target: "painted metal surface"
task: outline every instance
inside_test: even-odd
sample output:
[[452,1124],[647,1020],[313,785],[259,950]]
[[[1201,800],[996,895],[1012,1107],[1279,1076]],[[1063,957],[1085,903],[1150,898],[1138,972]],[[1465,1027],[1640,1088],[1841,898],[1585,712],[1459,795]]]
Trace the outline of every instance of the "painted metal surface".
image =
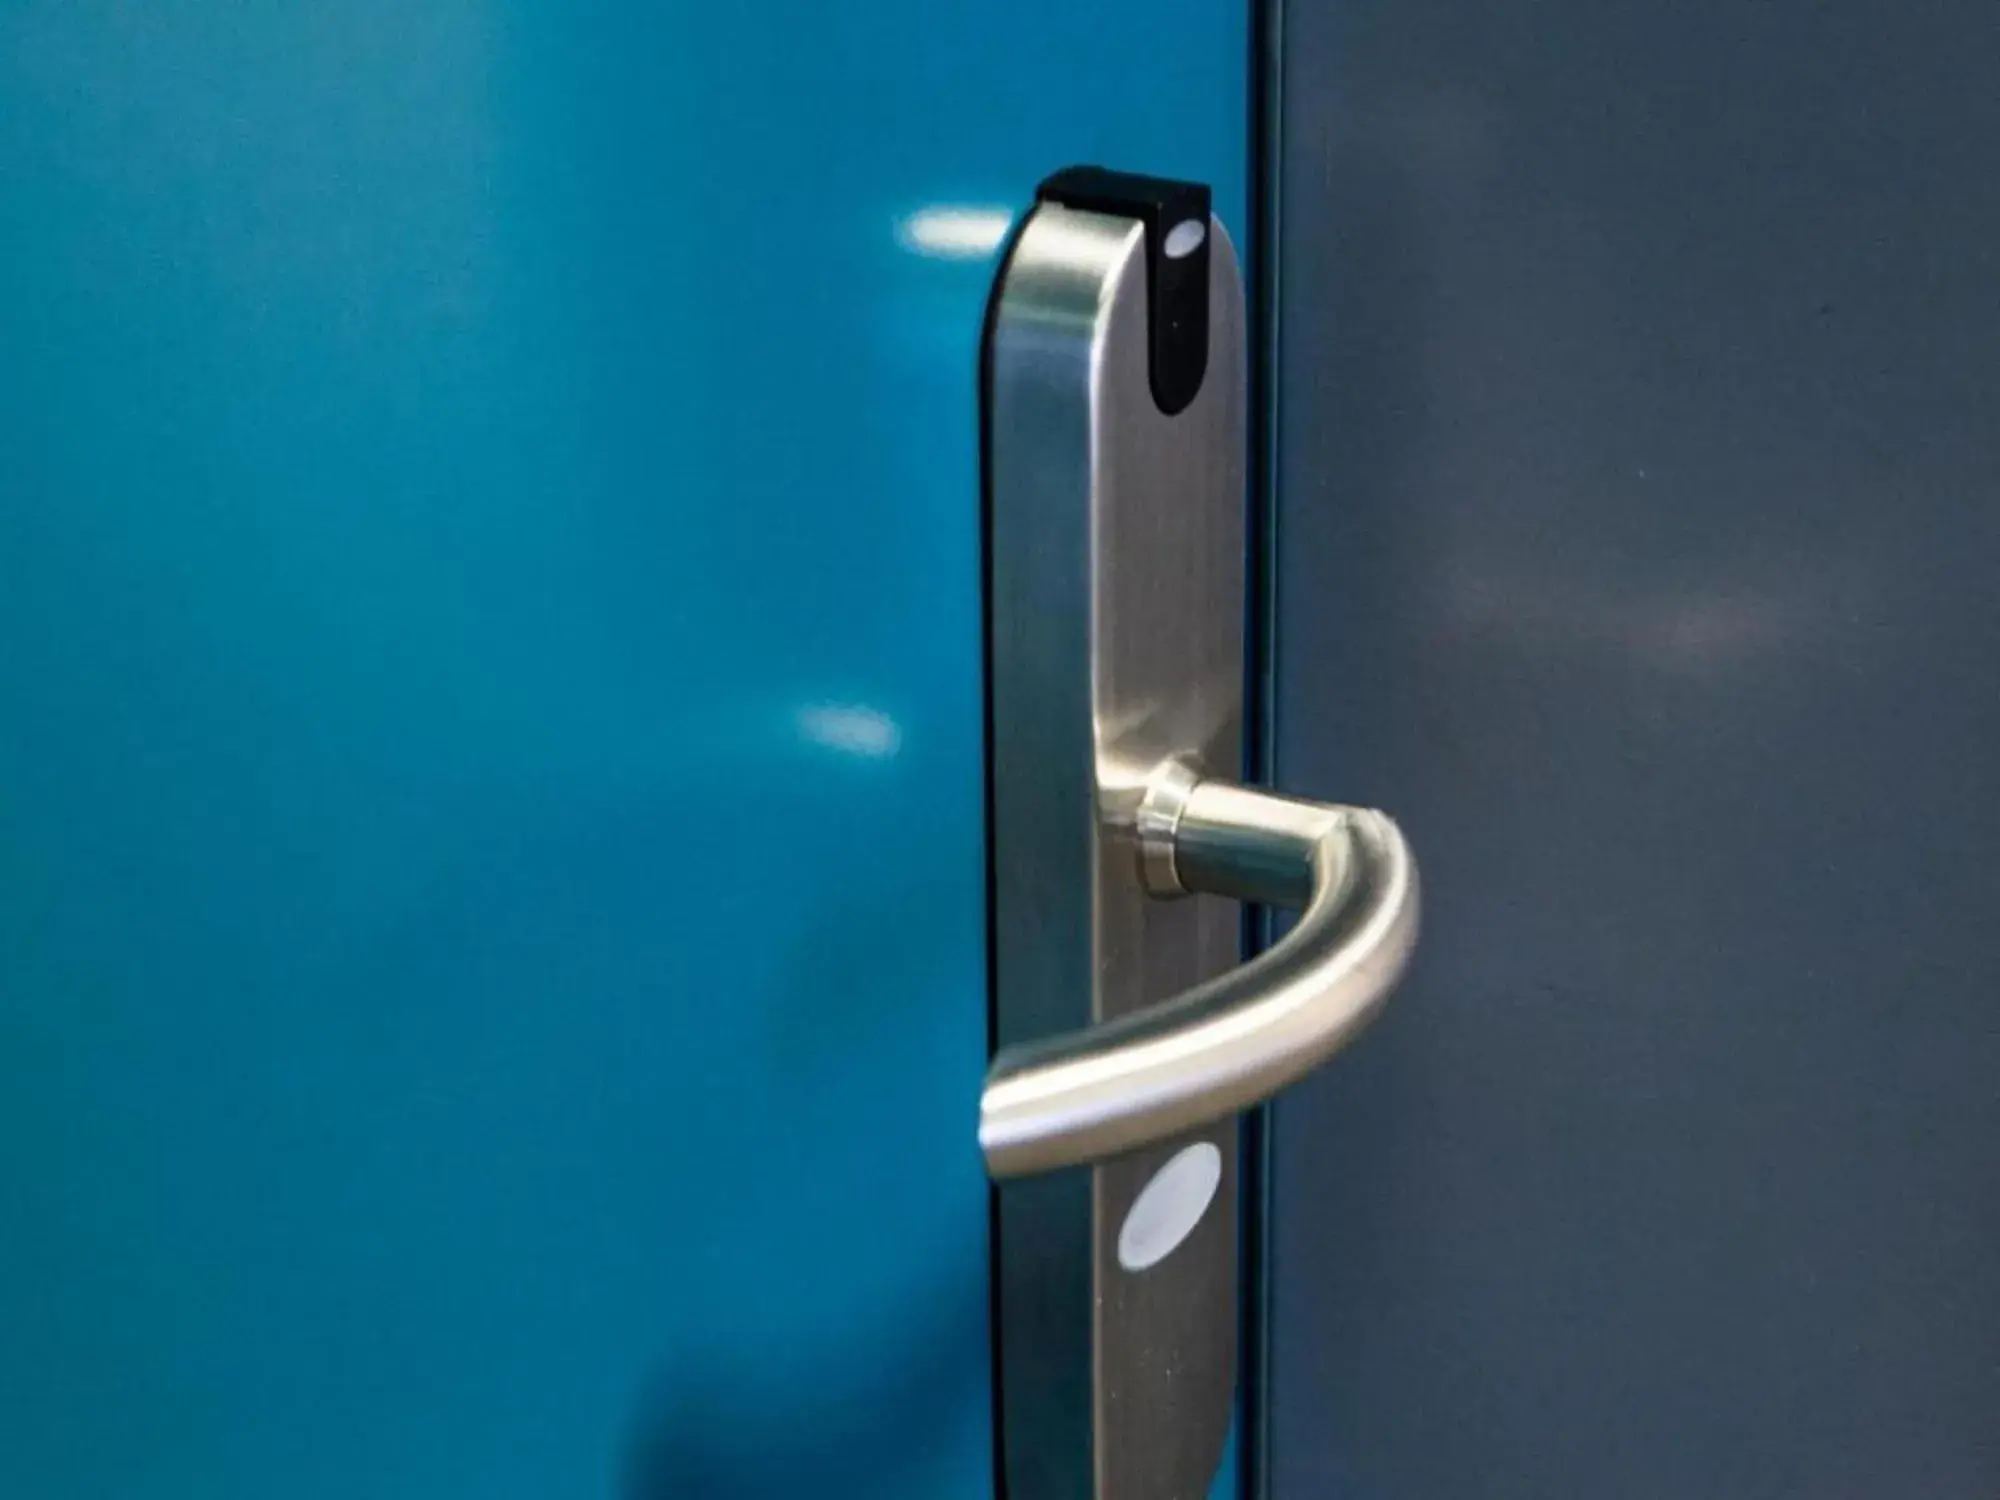
[[1273,1495],[1409,1500],[1582,1495],[1748,1499],[2000,1493],[2000,1039],[1996,869],[2000,869],[2000,565],[1999,30],[1982,0],[1911,6],[1560,1],[1528,10],[1449,0],[1351,0],[1290,9],[1287,44],[1276,753],[1287,789],[1367,798],[1397,811],[1426,860],[1427,934],[1410,982],[1366,1046],[1275,1108]]
[[85,2],[0,10],[0,1301],[0,1492],[29,1499],[406,1495],[984,1496],[990,1487],[985,1184],[972,1129],[984,1055],[975,361],[983,299],[1006,214],[1053,165],[1091,158],[1213,182],[1222,214],[1242,216],[1244,16],[1224,3],[700,7],[333,4],[137,7]]

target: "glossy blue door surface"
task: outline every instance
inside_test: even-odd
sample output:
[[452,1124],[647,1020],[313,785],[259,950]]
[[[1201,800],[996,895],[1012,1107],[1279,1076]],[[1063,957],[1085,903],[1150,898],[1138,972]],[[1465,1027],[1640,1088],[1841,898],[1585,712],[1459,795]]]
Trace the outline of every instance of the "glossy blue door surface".
[[1042,173],[1077,159],[1208,180],[1242,223],[1247,19],[1228,0],[660,7],[346,1],[158,6],[23,0],[0,13],[0,1493],[17,1500],[486,1496],[985,1496],[991,1489],[986,1192],[972,1126],[985,1045],[975,354],[995,243]]

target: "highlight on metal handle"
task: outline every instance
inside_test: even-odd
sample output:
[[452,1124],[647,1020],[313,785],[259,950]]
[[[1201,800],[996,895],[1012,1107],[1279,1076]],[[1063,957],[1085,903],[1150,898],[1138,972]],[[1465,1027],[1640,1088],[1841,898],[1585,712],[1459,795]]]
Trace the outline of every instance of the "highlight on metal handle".
[[1204,781],[1171,762],[1152,778],[1136,819],[1143,878],[1154,896],[1204,892],[1302,910],[1293,930],[1258,958],[1163,1002],[1109,1023],[1003,1051],[993,1062],[982,1093],[980,1139],[988,1170],[996,1178],[1012,1178],[1090,1162],[1163,1140],[1256,1105],[1344,1048],[1378,1012],[1406,969],[1418,931],[1420,896],[1415,857],[1394,821],[1379,811],[1298,800],[1220,781]]

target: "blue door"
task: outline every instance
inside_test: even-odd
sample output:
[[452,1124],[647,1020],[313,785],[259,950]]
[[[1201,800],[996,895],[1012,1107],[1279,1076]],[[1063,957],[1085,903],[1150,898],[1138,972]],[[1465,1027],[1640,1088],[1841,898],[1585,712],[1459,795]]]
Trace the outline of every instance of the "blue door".
[[987,1187],[972,1124],[987,1050],[976,357],[996,248],[1044,173],[1090,159],[1213,183],[1220,216],[1244,224],[1248,19],[1241,0],[660,7],[23,1],[0,11],[0,1381],[0,1493],[19,1500],[834,1495],[982,1497],[993,1489]]

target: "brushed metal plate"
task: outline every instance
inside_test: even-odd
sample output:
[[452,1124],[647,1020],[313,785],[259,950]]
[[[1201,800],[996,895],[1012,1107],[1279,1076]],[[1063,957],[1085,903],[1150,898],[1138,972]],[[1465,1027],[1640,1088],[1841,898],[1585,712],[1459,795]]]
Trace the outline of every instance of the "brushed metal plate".
[[[1120,1017],[1237,965],[1240,947],[1238,907],[1215,896],[1163,901],[1145,894],[1132,829],[1142,773],[1174,754],[1231,778],[1241,771],[1246,445],[1243,302],[1235,252],[1221,224],[1211,221],[1209,362],[1196,398],[1176,416],[1162,415],[1149,388],[1145,236],[1139,221],[1044,203],[1018,235],[997,286],[984,354],[995,1040],[1002,1047]],[[1007,1500],[1199,1500],[1210,1491],[1233,1414],[1237,1328],[1236,1125],[1226,1123],[1098,1165],[1005,1184],[996,1190],[996,1263],[1002,1464]],[[1223,1164],[1212,1202],[1170,1254],[1136,1272],[1121,1266],[1116,1243],[1132,1203],[1164,1164],[1196,1140],[1214,1144]]]

